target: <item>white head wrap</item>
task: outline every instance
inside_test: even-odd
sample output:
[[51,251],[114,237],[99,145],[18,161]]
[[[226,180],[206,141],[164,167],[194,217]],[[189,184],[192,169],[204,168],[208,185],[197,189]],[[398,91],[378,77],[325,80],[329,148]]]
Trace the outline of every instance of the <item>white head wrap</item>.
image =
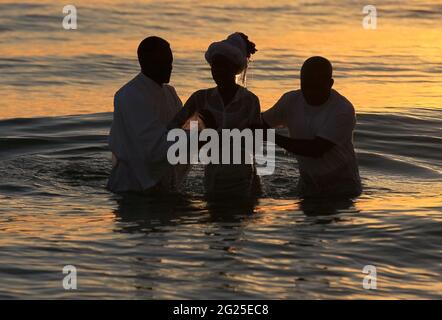
[[247,44],[243,38],[239,33],[234,33],[229,35],[227,39],[217,42],[212,43],[206,51],[205,56],[206,61],[210,64],[212,63],[212,59],[214,55],[222,55],[226,57],[231,61],[240,67],[239,73],[243,71],[247,67],[248,59]]

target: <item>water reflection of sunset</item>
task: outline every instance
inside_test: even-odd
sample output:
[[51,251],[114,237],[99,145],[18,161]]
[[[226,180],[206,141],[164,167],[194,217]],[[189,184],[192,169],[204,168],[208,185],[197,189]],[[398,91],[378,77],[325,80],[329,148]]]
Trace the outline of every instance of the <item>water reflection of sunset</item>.
[[[365,31],[361,26],[363,1],[257,0],[193,1],[189,0],[171,1],[76,0],[79,28],[72,32],[61,28],[63,1],[21,1],[0,0],[0,95],[0,118],[55,116],[51,118],[1,120],[0,149],[0,277],[2,281],[0,297],[25,298],[102,298],[144,299],[179,298],[316,299],[439,298],[442,293],[440,260],[442,191],[441,174],[442,49],[440,0],[385,1],[378,5],[378,29]],[[300,199],[294,190],[300,174],[294,156],[277,149],[275,174],[262,178],[263,193],[256,203],[239,203],[230,198],[214,204],[204,198],[203,167],[195,165],[182,190],[184,201],[166,197],[133,199],[126,202],[104,189],[111,170],[107,141],[112,115],[99,113],[113,111],[113,94],[139,71],[135,52],[141,39],[154,34],[169,39],[175,56],[172,83],[184,102],[195,90],[214,86],[204,55],[208,45],[234,31],[244,31],[258,47],[249,72],[248,87],[260,98],[262,110],[269,109],[284,92],[299,88],[299,70],[304,60],[313,55],[322,55],[331,59],[335,69],[335,88],[354,104],[358,119],[354,141],[365,192],[358,199]],[[78,293],[66,292],[61,287],[62,265],[76,264],[80,276]],[[378,266],[378,291],[367,291],[362,288],[362,268],[369,263]],[[57,115],[83,114],[74,118]]]
[[[257,22],[265,20],[265,12],[257,16],[255,23],[247,22],[247,16],[231,22],[231,30],[244,30],[257,43],[259,50],[249,76],[249,87],[260,97],[263,110],[271,107],[284,91],[298,88],[298,73],[303,60],[312,55],[325,55],[335,64],[336,88],[350,98],[359,111],[388,110],[392,107],[403,108],[417,107],[442,108],[442,79],[439,70],[441,61],[442,41],[438,27],[390,18],[379,19],[377,30],[366,31],[360,26],[359,6],[350,9],[355,15],[353,19],[344,19],[338,11],[334,20],[329,12],[322,28],[311,17],[295,15],[296,23],[292,27],[289,12],[279,16],[271,13],[272,28],[264,28]],[[210,73],[202,55],[210,42],[225,37],[222,32],[208,28],[205,32],[189,25],[190,34],[184,28],[176,32],[146,30],[142,28],[143,19],[154,13],[143,11],[138,12],[126,11],[122,17],[134,19],[127,29],[99,32],[80,26],[78,30],[70,31],[59,30],[52,21],[48,26],[55,36],[50,38],[22,34],[19,29],[0,35],[0,39],[10,44],[0,48],[0,58],[5,59],[28,59],[26,66],[20,67],[20,62],[16,62],[17,74],[9,73],[2,87],[1,118],[92,113],[112,110],[112,99],[114,92],[137,72],[136,48],[140,40],[148,34],[157,33],[165,37],[170,41],[175,52],[175,67],[172,81],[184,102],[194,90],[211,86]],[[76,68],[88,68],[81,65],[82,61],[93,66],[90,74],[81,73]],[[199,9],[196,4],[188,14],[196,16]],[[112,21],[101,21],[105,25],[112,27]],[[121,6],[117,1],[108,1],[114,6]],[[125,65],[124,69],[114,69],[121,63]],[[105,57],[107,62],[101,63],[99,56]],[[264,4],[258,2],[258,8]],[[307,25],[301,23],[304,18]]]

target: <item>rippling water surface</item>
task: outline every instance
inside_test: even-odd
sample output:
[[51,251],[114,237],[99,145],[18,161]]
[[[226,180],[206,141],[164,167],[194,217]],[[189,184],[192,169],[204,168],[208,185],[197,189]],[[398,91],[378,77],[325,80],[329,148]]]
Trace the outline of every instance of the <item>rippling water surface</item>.
[[[378,6],[378,30],[368,31],[361,27],[363,1],[161,1],[120,2],[113,1],[77,1],[79,30],[65,31],[61,27],[63,1],[0,2],[0,152],[0,298],[401,298],[442,298],[442,78],[441,1],[383,1]],[[195,167],[186,182],[183,195],[156,199],[115,196],[103,189],[111,167],[106,141],[111,119],[113,93],[137,71],[134,51],[140,39],[149,34],[160,34],[171,41],[175,54],[173,82],[184,101],[196,89],[211,86],[209,72],[202,55],[209,43],[237,30],[247,32],[259,48],[250,74],[249,87],[259,95],[264,110],[272,105],[283,92],[297,86],[299,67],[308,55],[321,54],[330,58],[335,66],[336,88],[353,101],[358,112],[358,123],[355,140],[365,192],[355,200],[300,201],[295,190],[298,175],[295,159],[278,148],[276,174],[263,178],[264,194],[256,203],[206,202],[202,197],[202,168]],[[70,264],[78,268],[78,291],[69,292],[62,289],[62,267]],[[364,265],[376,265],[378,275],[377,290],[363,290]]]

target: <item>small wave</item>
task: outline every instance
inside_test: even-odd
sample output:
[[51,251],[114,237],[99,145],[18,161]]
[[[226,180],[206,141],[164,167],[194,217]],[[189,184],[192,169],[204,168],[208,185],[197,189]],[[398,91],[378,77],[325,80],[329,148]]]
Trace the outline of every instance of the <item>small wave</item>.
[[0,58],[0,68],[5,76],[1,78],[0,83],[12,86],[27,86],[73,84],[83,84],[95,85],[104,80],[112,80],[116,78],[123,77],[136,72],[136,67],[137,63],[133,57],[129,57],[99,54],[87,54],[68,57],[53,56],[33,57],[28,57]]
[[[2,185],[1,191],[7,193],[29,193],[34,189],[26,184],[35,179],[50,186],[43,192],[53,193],[62,185],[88,186],[92,188],[104,188],[105,182],[110,171],[110,160],[107,144],[107,138],[112,116],[111,112],[71,116],[22,119],[12,119],[0,121],[0,168],[12,183]],[[363,171],[388,176],[399,176],[420,180],[441,180],[441,143],[439,111],[424,110],[420,113],[416,109],[414,114],[361,114],[358,118],[359,122],[355,137],[355,143],[360,166]],[[297,167],[295,158],[277,147],[276,152],[276,171],[271,177],[263,177],[264,185],[264,193],[273,197],[291,197],[296,196]],[[202,170],[196,170],[186,182],[188,190],[202,190]],[[287,130],[278,130],[282,134],[288,135]]]
[[408,161],[405,159],[399,159],[394,156],[385,154],[368,153],[364,152],[358,152],[358,161],[360,165],[365,167],[390,174],[402,175],[419,177],[427,179],[441,179],[442,175],[441,173],[431,168],[427,167],[422,164],[419,164],[415,162]]

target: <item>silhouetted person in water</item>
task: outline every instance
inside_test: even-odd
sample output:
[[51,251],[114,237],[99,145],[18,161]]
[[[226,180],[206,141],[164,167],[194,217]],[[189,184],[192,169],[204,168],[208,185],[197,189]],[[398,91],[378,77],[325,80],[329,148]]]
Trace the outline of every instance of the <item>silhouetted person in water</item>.
[[264,127],[288,127],[290,138],[276,134],[276,144],[295,154],[298,160],[300,175],[298,189],[301,196],[358,196],[361,192],[361,185],[358,167],[353,145],[353,133],[356,122],[355,111],[353,106],[348,100],[333,89],[332,65],[326,58],[316,56],[305,60],[301,70],[301,90],[290,91],[283,95],[274,107],[263,113]]
[[144,39],[140,44],[137,52],[141,71],[138,75],[122,87],[115,95],[113,121],[109,138],[109,145],[114,157],[113,169],[107,187],[114,192],[124,192],[133,191],[147,193],[155,191],[172,191],[176,189],[186,173],[186,167],[180,166],[171,166],[167,160],[167,151],[171,143],[167,141],[167,125],[182,107],[182,103],[172,86],[167,85],[170,80],[172,70],[173,56],[169,43],[165,40],[155,36]]
[[[206,52],[205,57],[210,66],[213,79],[217,87],[197,91],[189,98],[183,109],[174,120],[175,126],[181,126],[196,113],[210,115],[214,122],[212,126],[220,132],[224,129],[243,129],[248,128],[254,123],[260,122],[260,105],[258,97],[244,87],[238,84],[236,80],[238,75],[242,74],[244,79],[251,55],[257,51],[254,43],[250,41],[245,34],[237,32],[230,35],[224,40],[212,43]],[[246,196],[253,195],[257,188],[258,181],[255,170],[254,165],[244,161],[240,164],[208,164],[205,168],[205,187],[208,195],[215,195]]]

